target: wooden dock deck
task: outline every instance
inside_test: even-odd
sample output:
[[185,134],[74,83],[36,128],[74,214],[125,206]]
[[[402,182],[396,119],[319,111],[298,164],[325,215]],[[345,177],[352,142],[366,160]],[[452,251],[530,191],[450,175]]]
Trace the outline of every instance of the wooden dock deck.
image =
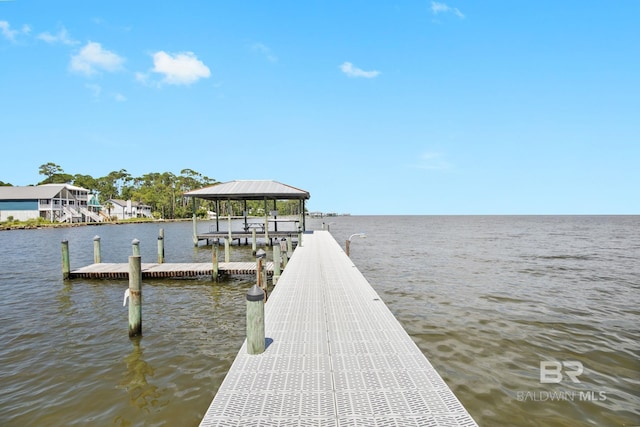
[[[211,276],[213,273],[213,263],[141,263],[142,278],[172,278],[206,276]],[[129,267],[128,263],[96,263],[70,271],[69,279],[79,278],[98,279],[128,279]],[[221,262],[217,265],[219,274],[240,275],[256,275],[256,262]],[[265,267],[268,276],[273,274],[273,262],[266,262]]]
[[248,355],[245,342],[201,422],[202,427],[227,426],[476,426],[475,422],[357,268],[356,268],[327,230],[303,235],[302,245],[297,248],[265,306],[265,330],[268,346],[263,354]]

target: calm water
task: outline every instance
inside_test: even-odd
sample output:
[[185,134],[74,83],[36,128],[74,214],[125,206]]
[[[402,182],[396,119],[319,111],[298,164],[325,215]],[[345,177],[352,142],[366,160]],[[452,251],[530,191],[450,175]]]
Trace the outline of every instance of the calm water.
[[[354,238],[350,246],[353,260],[476,420],[482,426],[640,426],[640,217],[371,217],[355,216],[308,220],[308,229],[320,229],[323,221],[341,245],[352,233],[367,232],[368,239]],[[143,261],[155,262],[158,228],[164,227],[167,262],[208,262],[211,249],[192,245],[190,223],[165,223],[0,232],[0,426],[52,425],[157,426],[197,426],[244,339],[244,294],[251,283],[237,278],[214,285],[208,280],[145,280],[143,287],[143,339],[129,340],[126,308],[121,305],[127,281],[61,281],[60,241],[66,238],[70,243],[72,269],[93,262],[93,235],[101,235],[103,262],[126,262],[133,238],[140,239]],[[540,361],[566,362],[563,371],[546,370],[541,384]],[[233,247],[232,260],[251,259],[250,247]]]

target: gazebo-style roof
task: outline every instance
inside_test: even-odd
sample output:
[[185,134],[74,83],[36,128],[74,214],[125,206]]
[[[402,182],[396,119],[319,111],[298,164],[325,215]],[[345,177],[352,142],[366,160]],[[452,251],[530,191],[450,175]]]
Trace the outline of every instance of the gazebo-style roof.
[[[219,202],[228,201],[244,201],[244,230],[246,234],[252,225],[247,221],[247,200],[264,200],[264,224],[262,228],[266,238],[269,233],[269,223],[273,223],[274,227],[273,232],[278,233],[278,222],[289,222],[294,221],[301,225],[301,229],[305,231],[305,201],[310,198],[310,193],[304,190],[272,180],[236,180],[225,183],[221,183],[184,193],[185,197],[192,197],[194,201],[194,225],[195,223],[195,199],[198,198],[215,202],[216,218],[216,233],[220,233],[219,220],[220,215],[219,208]],[[276,200],[298,200],[300,205],[300,220],[277,219]],[[268,200],[273,202],[273,219],[268,218],[270,214],[267,207]],[[195,224],[194,226],[194,243],[197,243],[198,238],[195,234]],[[231,213],[229,213],[229,222],[231,219]],[[232,235],[229,231],[229,240]],[[227,230],[231,230],[230,224]]]
[[264,199],[291,200],[305,200],[310,198],[309,192],[276,181],[266,180],[237,180],[223,183],[222,183],[187,192],[184,196],[193,197],[209,200],[260,200]]

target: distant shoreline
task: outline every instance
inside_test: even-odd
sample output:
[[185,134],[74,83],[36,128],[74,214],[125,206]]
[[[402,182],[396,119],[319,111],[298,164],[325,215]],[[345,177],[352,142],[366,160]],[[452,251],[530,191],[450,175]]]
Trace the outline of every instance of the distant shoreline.
[[148,223],[179,222],[188,221],[192,221],[191,217],[187,219],[179,218],[181,219],[154,219],[130,221],[116,221],[94,222],[61,223],[25,224],[27,223],[5,224],[0,225],[0,231],[17,230],[32,230],[37,229],[60,228],[65,228],[85,226],[121,225],[129,224]]

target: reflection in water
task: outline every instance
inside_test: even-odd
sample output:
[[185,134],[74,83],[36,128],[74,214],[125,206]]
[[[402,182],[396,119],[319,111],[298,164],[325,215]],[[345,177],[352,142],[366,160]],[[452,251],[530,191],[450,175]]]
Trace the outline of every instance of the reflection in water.
[[[143,359],[143,351],[141,345],[142,337],[135,337],[131,339],[133,347],[131,352],[124,359],[127,368],[124,379],[120,383],[121,387],[128,391],[130,400],[130,405],[142,411],[147,414],[151,413],[151,408],[159,405],[160,401],[161,393],[157,386],[148,383],[147,378],[154,376],[154,370],[152,366]],[[118,425],[130,425],[130,423],[119,416],[115,420]]]
[[59,303],[60,313],[64,315],[65,314],[72,315],[73,303],[71,296],[72,287],[71,281],[67,280],[63,282],[63,285],[57,295],[57,298]]

